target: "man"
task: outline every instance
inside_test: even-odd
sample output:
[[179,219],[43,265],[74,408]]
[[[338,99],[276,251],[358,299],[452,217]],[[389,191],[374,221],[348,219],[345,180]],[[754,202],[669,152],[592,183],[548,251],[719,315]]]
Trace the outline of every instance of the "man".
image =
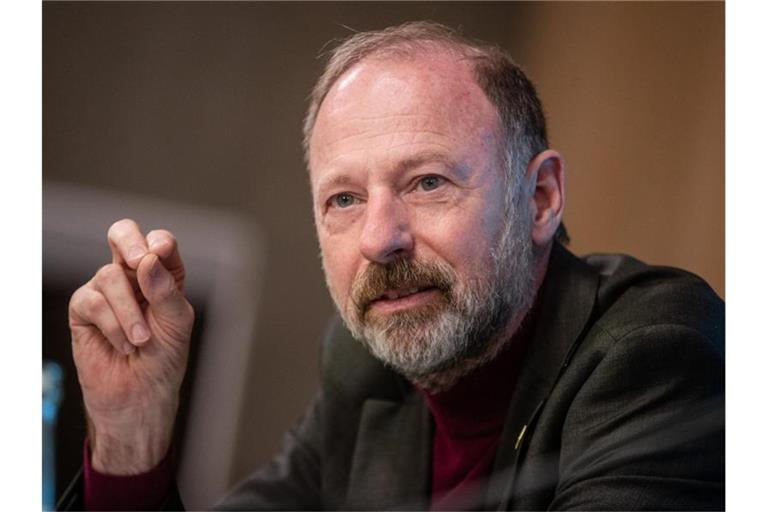
[[[561,245],[566,172],[561,154],[548,148],[541,104],[525,74],[500,50],[464,40],[440,24],[412,23],[380,31],[357,34],[336,48],[314,90],[305,125],[305,146],[318,236],[328,288],[343,321],[324,343],[322,389],[302,420],[288,433],[283,452],[237,487],[219,506],[224,509],[412,508],[417,509],[724,509],[724,323],[722,302],[702,280],[679,270],[647,266],[627,256],[599,255],[579,260]],[[133,221],[115,222],[107,235],[114,259],[73,295],[70,308],[73,351],[90,424],[85,454],[85,505],[91,508],[176,508],[169,449],[194,312],[183,295],[184,269],[173,234],[159,229],[144,235]]]

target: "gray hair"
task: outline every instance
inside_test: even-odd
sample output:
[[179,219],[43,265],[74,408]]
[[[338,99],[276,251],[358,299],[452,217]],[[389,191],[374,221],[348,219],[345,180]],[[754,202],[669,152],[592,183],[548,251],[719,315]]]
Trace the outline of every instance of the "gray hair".
[[[500,119],[508,185],[515,183],[517,178],[523,176],[531,159],[548,147],[545,119],[542,106],[534,87],[521,68],[513,61],[509,55],[497,46],[465,38],[447,26],[430,21],[418,21],[374,31],[359,32],[344,40],[330,52],[328,61],[310,96],[310,103],[303,125],[303,143],[305,158],[309,163],[309,145],[318,112],[323,101],[334,84],[345,72],[368,56],[408,58],[429,50],[448,50],[471,62],[477,82],[496,109]],[[568,243],[568,236],[562,223],[555,237],[563,243]]]

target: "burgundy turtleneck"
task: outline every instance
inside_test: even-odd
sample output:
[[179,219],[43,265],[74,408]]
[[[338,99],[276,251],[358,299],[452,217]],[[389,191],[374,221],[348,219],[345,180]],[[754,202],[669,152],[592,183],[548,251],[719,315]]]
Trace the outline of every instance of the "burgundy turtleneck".
[[488,364],[461,379],[451,388],[443,392],[433,394],[420,390],[428,405],[434,421],[434,431],[432,459],[432,510],[468,510],[481,508],[486,479],[491,473],[514,386],[517,378],[520,361],[527,347],[532,323],[529,316],[501,353]]

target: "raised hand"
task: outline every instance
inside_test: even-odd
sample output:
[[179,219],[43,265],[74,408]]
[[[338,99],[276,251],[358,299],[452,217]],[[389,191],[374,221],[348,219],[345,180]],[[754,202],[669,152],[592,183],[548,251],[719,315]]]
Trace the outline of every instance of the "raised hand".
[[135,221],[124,219],[110,226],[107,236],[114,260],[97,271],[93,278],[75,292],[70,300],[69,315],[73,353],[88,418],[93,467],[100,472],[120,475],[135,474],[150,470],[162,460],[169,448],[178,404],[179,391],[186,367],[194,313],[183,293],[185,271],[174,236],[166,230],[151,231],[144,237]]

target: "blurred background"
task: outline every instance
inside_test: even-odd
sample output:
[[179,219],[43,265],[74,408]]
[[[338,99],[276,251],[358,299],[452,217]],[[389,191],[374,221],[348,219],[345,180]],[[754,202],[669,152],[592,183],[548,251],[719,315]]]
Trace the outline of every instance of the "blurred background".
[[164,226],[177,233],[189,271],[189,295],[198,312],[192,360],[179,429],[181,492],[189,509],[207,508],[224,490],[274,454],[284,430],[299,416],[318,385],[318,344],[332,311],[320,267],[301,143],[301,124],[309,92],[323,65],[317,54],[329,40],[410,20],[430,19],[460,28],[465,35],[492,41],[507,49],[537,85],[548,119],[551,146],[563,152],[569,169],[566,220],[573,252],[626,252],[651,263],[682,267],[703,276],[724,298],[724,3],[718,2],[423,2],[136,2],[43,2],[43,354],[64,369],[64,391],[56,434],[58,495],[79,467],[85,429],[69,344],[66,309],[69,295],[110,257],[105,238],[108,226],[120,217],[135,217],[146,230]]

